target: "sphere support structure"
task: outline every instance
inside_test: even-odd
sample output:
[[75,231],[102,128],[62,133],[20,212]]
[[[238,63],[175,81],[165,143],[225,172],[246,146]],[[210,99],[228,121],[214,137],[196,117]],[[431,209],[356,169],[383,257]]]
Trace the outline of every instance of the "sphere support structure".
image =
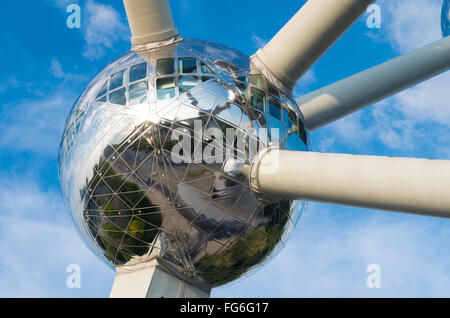
[[[450,66],[450,37],[295,99],[291,95],[296,83],[360,16],[374,0],[309,0],[266,46],[250,57],[235,49],[209,41],[182,39],[175,28],[168,0],[124,0],[132,37],[132,51],[112,63],[94,78],[74,106],[67,121],[60,148],[58,164],[62,191],[75,223],[94,252],[117,270],[110,298],[208,298],[212,289],[243,277],[274,255],[293,229],[306,207],[305,200],[438,217],[450,218],[450,161],[318,153],[312,153],[309,131],[316,129],[448,70]],[[186,161],[184,147],[173,158],[174,147],[184,140],[203,154],[205,149],[216,149],[198,162]],[[238,133],[221,145],[217,134],[203,136],[209,129],[221,133],[232,130]],[[212,160],[231,150],[232,157],[218,163]],[[255,144],[261,145],[256,153],[244,153]],[[448,30],[448,17],[442,27]]]
[[110,294],[110,298],[209,298],[212,290],[203,290],[188,283],[172,274],[170,274],[159,266],[158,262],[155,260],[143,264],[134,266],[117,268],[116,277]]

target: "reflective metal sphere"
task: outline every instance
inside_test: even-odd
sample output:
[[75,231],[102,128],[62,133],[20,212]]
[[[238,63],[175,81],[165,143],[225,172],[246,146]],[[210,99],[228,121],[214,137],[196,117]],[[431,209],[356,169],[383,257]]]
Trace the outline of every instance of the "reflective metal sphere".
[[442,19],[441,24],[443,36],[445,37],[450,35],[450,0],[444,0],[444,2],[442,12]]
[[[260,202],[251,191],[246,177],[232,168],[237,158],[248,164],[252,162],[252,154],[248,151],[254,139],[264,147],[277,143],[282,149],[310,151],[309,135],[304,127],[302,116],[295,101],[266,80],[250,66],[249,57],[234,49],[211,42],[184,39],[178,43],[142,54],[129,52],[111,64],[93,79],[74,106],[67,120],[60,148],[59,161],[59,176],[65,200],[75,223],[86,243],[96,254],[113,266],[129,266],[155,259],[168,271],[198,286],[215,287],[228,283],[259,267],[281,247],[304,211],[305,203],[296,201]],[[210,130],[224,132],[235,131],[234,139],[223,143],[217,135],[207,134]],[[173,151],[186,138],[193,138],[188,144],[194,155],[184,148]]]

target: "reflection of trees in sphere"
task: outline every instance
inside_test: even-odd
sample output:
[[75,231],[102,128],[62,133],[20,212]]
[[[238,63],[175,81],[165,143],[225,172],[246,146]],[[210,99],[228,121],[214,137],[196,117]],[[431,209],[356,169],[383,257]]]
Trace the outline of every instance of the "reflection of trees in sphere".
[[[64,197],[82,237],[97,254],[114,266],[134,265],[156,259],[170,272],[200,286],[219,286],[227,283],[258,267],[281,247],[304,210],[304,202],[284,201],[269,203],[259,201],[251,191],[246,176],[226,172],[225,164],[212,162],[206,158],[190,163],[175,163],[171,156],[174,145],[173,132],[177,131],[194,140],[194,144],[203,151],[212,143],[211,139],[196,135],[193,121],[199,121],[203,129],[214,128],[224,132],[232,128],[237,134],[228,151],[236,158],[238,140],[244,140],[247,146],[250,138],[255,138],[266,147],[270,143],[279,144],[282,149],[309,151],[309,138],[303,124],[303,120],[295,101],[250,68],[248,56],[228,47],[213,43],[195,40],[184,40],[173,45],[154,50],[141,56],[133,52],[127,53],[103,70],[88,86],[73,108],[67,121],[60,149],[59,172]],[[250,128],[279,128],[279,134],[249,134]],[[245,157],[246,162],[251,163],[251,157]]]
[[443,36],[445,37],[450,35],[450,0],[444,0],[444,2],[442,10],[442,22],[441,24]]

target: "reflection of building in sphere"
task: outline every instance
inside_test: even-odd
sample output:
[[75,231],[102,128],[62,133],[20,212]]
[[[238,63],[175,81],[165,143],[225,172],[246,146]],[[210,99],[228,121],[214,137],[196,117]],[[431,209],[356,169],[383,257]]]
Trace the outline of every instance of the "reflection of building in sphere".
[[[154,50],[143,57],[131,51],[111,64],[92,81],[74,106],[67,121],[60,149],[59,174],[65,199],[82,236],[97,254],[114,266],[133,265],[157,259],[166,270],[200,286],[217,286],[225,284],[260,266],[281,247],[302,213],[305,203],[295,201],[259,202],[251,191],[246,176],[228,173],[224,168],[227,162],[212,162],[207,158],[186,163],[173,161],[172,150],[178,139],[173,138],[175,131],[193,139],[193,148],[207,149],[214,141],[196,136],[195,121],[200,122],[203,130],[214,128],[225,133],[230,129],[237,132],[229,147],[216,142],[237,158],[239,140],[256,139],[265,146],[274,143],[287,150],[310,151],[309,140],[299,108],[286,91],[269,83],[249,66],[249,57],[231,48],[210,42],[184,40],[173,45]],[[255,135],[249,133],[251,128],[268,129],[268,134]],[[271,129],[278,129],[278,134],[270,133]],[[250,164],[251,158],[243,157]]]
[[450,0],[444,0],[444,2],[442,12],[442,20],[441,24],[443,36],[445,37],[450,35]]

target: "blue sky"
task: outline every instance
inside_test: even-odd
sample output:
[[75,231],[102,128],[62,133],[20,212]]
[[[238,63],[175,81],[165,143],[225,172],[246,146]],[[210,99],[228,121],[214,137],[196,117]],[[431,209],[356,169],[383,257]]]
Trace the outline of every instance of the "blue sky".
[[[58,143],[70,107],[91,78],[117,56],[129,49],[129,34],[122,1],[76,0],[19,0],[0,4],[0,41],[0,168],[0,297],[108,297],[115,273],[88,250],[79,239],[61,199],[56,168]],[[275,259],[260,271],[246,279],[213,291],[214,297],[429,297],[433,296],[450,297],[450,249],[450,221],[431,218],[312,203],[289,244]],[[314,150],[330,152],[450,159],[450,74],[447,73],[313,133]],[[382,62],[440,38],[440,18],[441,0],[379,0],[382,17],[381,29],[369,29],[366,24],[367,15],[363,16],[299,83],[296,94],[305,93]],[[282,5],[273,1],[234,0],[220,1],[194,0],[171,0],[175,23],[183,36],[211,40],[227,44],[252,54],[281,28],[305,1],[284,0]],[[82,289],[66,288],[66,269],[69,264],[80,264],[82,272]],[[72,3],[79,3],[82,9],[82,29],[68,29],[66,7]],[[382,289],[368,289],[366,285],[368,264],[379,264],[382,271]]]

